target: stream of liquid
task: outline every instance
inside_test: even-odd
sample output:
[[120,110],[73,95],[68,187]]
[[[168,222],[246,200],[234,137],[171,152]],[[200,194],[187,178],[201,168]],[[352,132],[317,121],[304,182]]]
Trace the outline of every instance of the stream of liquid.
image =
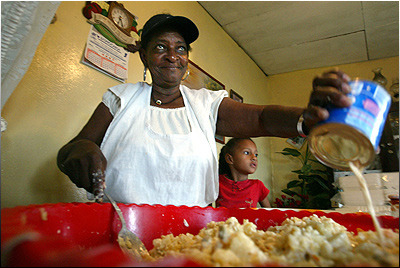
[[370,193],[365,179],[362,173],[362,169],[357,166],[353,162],[349,162],[349,165],[351,169],[357,178],[359,183],[365,200],[367,204],[368,210],[372,218],[374,226],[378,234],[379,239],[382,247],[384,246],[384,237],[382,229],[378,221],[372,201]]

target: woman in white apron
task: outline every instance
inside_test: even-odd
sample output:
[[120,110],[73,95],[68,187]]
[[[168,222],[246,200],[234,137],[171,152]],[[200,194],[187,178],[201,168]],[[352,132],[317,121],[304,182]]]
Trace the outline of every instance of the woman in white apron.
[[127,83],[110,88],[88,122],[77,136],[60,149],[57,159],[58,166],[78,186],[99,197],[104,189],[117,202],[144,204],[206,206],[215,201],[218,195],[218,167],[215,134],[232,137],[248,137],[269,136],[286,137],[305,136],[308,129],[328,116],[327,110],[321,107],[329,102],[339,106],[350,106],[350,100],[344,95],[349,92],[348,76],[338,71],[326,73],[314,79],[310,102],[308,108],[243,104],[230,99],[226,91],[194,90],[180,84],[187,74],[188,59],[191,43],[196,40],[199,34],[197,27],[188,18],[166,14],[154,15],[144,26],[139,47],[140,57],[145,67],[144,80],[148,69],[152,78],[152,85],[142,82],[134,84]]

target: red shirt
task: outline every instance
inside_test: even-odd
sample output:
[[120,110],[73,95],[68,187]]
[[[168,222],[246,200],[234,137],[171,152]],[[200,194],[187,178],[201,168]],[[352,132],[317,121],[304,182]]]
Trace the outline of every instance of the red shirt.
[[271,190],[267,189],[261,181],[256,179],[249,179],[242,181],[236,182],[227,178],[226,175],[219,175],[219,195],[216,201],[216,207],[239,208],[256,208],[258,203],[266,198],[270,191]]

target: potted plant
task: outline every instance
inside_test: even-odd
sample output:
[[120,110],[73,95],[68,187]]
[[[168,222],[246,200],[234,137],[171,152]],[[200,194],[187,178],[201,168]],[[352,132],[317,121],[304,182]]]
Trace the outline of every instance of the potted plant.
[[301,164],[301,168],[297,170],[292,170],[293,173],[297,174],[297,179],[291,180],[282,191],[286,195],[282,195],[281,198],[276,198],[275,204],[279,207],[318,209],[331,209],[331,198],[337,193],[338,189],[333,184],[333,174],[332,169],[324,165],[315,159],[309,149],[308,144],[306,144],[306,147],[303,153],[296,149],[290,148],[284,148],[280,153],[288,156],[297,158]]

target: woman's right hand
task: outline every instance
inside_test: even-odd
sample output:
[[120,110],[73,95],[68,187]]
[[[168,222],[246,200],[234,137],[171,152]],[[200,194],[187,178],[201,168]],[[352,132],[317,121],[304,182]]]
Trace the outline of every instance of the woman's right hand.
[[79,140],[70,142],[62,148],[60,150],[57,157],[57,163],[60,170],[66,174],[77,187],[86,189],[87,191],[92,193],[96,196],[99,191],[103,191],[105,184],[104,177],[107,161],[97,144],[92,141],[85,139],[81,139]]
[[319,122],[325,120],[329,117],[329,113],[327,109],[328,103],[337,107],[347,107],[352,104],[352,100],[346,95],[351,92],[351,88],[348,83],[350,82],[350,77],[338,69],[334,69],[314,78],[313,83],[313,90],[311,94],[308,106],[304,113],[304,122],[308,129],[310,129]]

